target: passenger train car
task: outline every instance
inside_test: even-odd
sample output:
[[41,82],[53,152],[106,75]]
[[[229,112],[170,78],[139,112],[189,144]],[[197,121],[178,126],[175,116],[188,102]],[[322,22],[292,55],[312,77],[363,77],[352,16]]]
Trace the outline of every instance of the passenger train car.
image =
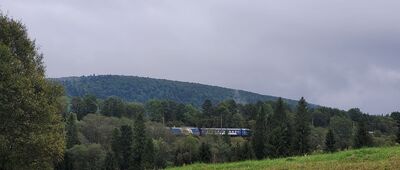
[[181,135],[193,135],[197,136],[210,135],[225,135],[226,133],[230,136],[237,137],[235,136],[245,137],[250,136],[250,129],[244,128],[207,128],[187,127],[171,127],[169,128],[171,132],[171,133],[178,136]]

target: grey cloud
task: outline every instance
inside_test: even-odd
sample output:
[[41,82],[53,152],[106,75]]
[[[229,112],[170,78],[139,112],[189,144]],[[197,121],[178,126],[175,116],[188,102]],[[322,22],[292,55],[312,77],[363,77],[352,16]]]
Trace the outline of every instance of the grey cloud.
[[313,103],[345,109],[356,107],[373,114],[380,114],[400,110],[399,101],[400,47],[400,1],[395,0],[379,1],[351,0],[332,0],[328,1],[312,0],[256,0],[252,1],[238,0],[204,0],[200,1],[182,0],[165,1],[161,0],[118,0],[112,1],[100,0],[62,0],[58,1],[46,0],[4,0],[0,5],[0,9],[21,20],[27,25],[30,35],[35,38],[45,56],[48,77],[95,74],[120,74],[145,76],[203,83],[223,86],[296,99],[303,96]]

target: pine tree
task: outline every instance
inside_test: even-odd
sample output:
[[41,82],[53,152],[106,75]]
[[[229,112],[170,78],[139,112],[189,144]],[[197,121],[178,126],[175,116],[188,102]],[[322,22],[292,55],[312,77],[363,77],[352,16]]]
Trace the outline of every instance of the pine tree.
[[396,142],[400,144],[400,121],[397,121],[397,127],[396,138]]
[[209,100],[205,100],[202,106],[203,112],[203,114],[207,117],[209,117],[213,115],[213,106],[211,101]]
[[359,148],[372,146],[372,139],[370,135],[368,133],[365,124],[365,120],[362,120],[358,123],[357,132],[354,139],[354,148]]
[[145,126],[144,122],[143,113],[139,113],[136,118],[135,121],[134,125],[133,150],[133,155],[131,163],[133,169],[138,170],[144,169],[144,167],[143,163],[145,151],[143,146],[145,146],[146,141]]
[[307,103],[303,97],[299,100],[298,104],[295,119],[295,136],[293,145],[294,153],[302,155],[308,153],[310,149],[309,138],[311,132],[310,127],[310,120],[307,108]]
[[292,142],[292,136],[291,127],[290,123],[286,114],[286,112],[282,98],[279,98],[276,104],[275,108],[274,113],[271,118],[271,122],[269,125],[269,129],[271,129],[270,133],[268,135],[268,149],[271,155],[269,156],[274,157],[284,157],[290,155],[290,150]]
[[67,149],[71,148],[75,145],[81,144],[80,143],[78,137],[78,128],[76,124],[77,120],[77,117],[75,113],[70,113],[67,118],[66,127],[66,131],[67,145]]
[[396,121],[397,125],[396,138],[396,142],[400,144],[400,112],[392,112],[390,116]]
[[325,143],[324,151],[327,152],[335,152],[336,150],[336,145],[335,147],[336,142],[334,134],[332,130],[330,128],[326,136]]
[[104,164],[104,170],[118,170],[118,168],[119,170],[118,163],[113,152],[107,152],[106,159],[105,157]]
[[199,149],[199,158],[201,162],[208,163],[211,161],[211,155],[212,157],[211,152],[210,145],[206,143],[202,142]]
[[242,146],[241,148],[242,158],[241,160],[250,160],[256,158],[255,152],[254,151],[249,141],[246,141]]
[[59,99],[64,95],[62,87],[46,79],[45,74],[45,68],[42,61],[43,57],[38,51],[34,41],[30,40],[28,36],[27,30],[23,24],[0,13],[0,123],[0,169],[52,169],[54,164],[62,160],[65,152],[65,143],[64,128],[61,115],[62,111],[59,107],[61,104]]
[[235,143],[237,144],[233,146],[232,149],[232,155],[233,153],[232,157],[232,161],[234,162],[236,161],[240,161],[242,160],[242,156],[240,143]]
[[133,147],[132,149],[133,135],[132,129],[129,125],[124,125],[120,127],[120,130],[116,129],[113,133],[112,148],[113,153],[114,151],[114,156],[118,165],[120,169],[125,170],[126,170],[132,167],[131,166],[130,162],[133,155]]
[[144,149],[143,160],[143,165],[144,169],[154,169],[155,156],[155,152],[154,147],[153,140],[149,138],[146,138]]
[[257,159],[261,159],[265,158],[266,154],[266,148],[265,144],[266,138],[266,115],[265,110],[263,106],[261,106],[260,110],[258,113],[256,122],[254,130],[253,141],[253,146],[255,155]]

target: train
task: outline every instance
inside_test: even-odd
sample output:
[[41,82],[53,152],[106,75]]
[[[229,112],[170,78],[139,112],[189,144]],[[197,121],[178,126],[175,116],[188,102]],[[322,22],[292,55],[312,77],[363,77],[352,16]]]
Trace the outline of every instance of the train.
[[250,129],[244,128],[208,128],[188,127],[169,127],[170,132],[175,135],[177,136],[190,135],[198,136],[211,135],[223,135],[228,134],[229,136],[236,137],[246,137],[250,136],[251,133]]

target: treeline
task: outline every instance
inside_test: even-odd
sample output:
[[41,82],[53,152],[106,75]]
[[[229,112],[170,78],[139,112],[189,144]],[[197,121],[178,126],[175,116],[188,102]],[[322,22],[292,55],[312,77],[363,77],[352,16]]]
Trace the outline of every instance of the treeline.
[[[111,96],[116,96],[126,101],[143,103],[153,99],[172,100],[180,103],[189,104],[200,107],[204,100],[208,99],[214,102],[218,102],[224,100],[233,99],[242,103],[254,103],[258,101],[276,100],[277,97],[265,95],[262,95],[250,92],[200,84],[159,79],[148,78],[132,76],[106,75],[89,75],[91,76],[71,77],[50,79],[62,84],[66,91],[68,97],[82,97],[87,94],[92,94],[103,100]],[[285,101],[292,105],[296,105],[296,101],[285,99]]]
[[[361,147],[394,145],[397,139],[398,131],[396,120],[400,120],[399,114],[395,112],[390,115],[368,115],[355,108],[348,111],[323,107],[315,108],[309,108],[307,102],[302,98],[294,109],[280,99],[276,101],[258,102],[254,104],[238,104],[233,100],[229,100],[218,103],[213,103],[209,100],[204,101],[201,108],[194,107],[190,105],[164,100],[153,100],[143,104],[126,102],[116,97],[110,97],[105,100],[97,99],[88,95],[81,98],[77,97],[71,99],[70,107],[68,112],[77,112],[79,116],[72,116],[73,114],[67,114],[67,124],[74,124],[75,128],[68,128],[79,134],[66,139],[78,139],[76,143],[67,149],[66,158],[73,169],[80,169],[80,167],[102,167],[106,169],[111,165],[114,167],[131,166],[123,161],[132,162],[132,156],[128,156],[124,159],[116,155],[141,155],[139,150],[133,148],[139,144],[145,150],[143,169],[156,169],[199,162],[214,163],[255,159],[274,158],[308,154],[315,152],[330,152]],[[223,136],[174,136],[165,126],[225,127],[233,127],[250,128],[253,136],[246,138]],[[135,140],[131,136],[145,131],[141,141]],[[88,159],[96,157],[95,165],[89,164]],[[128,153],[119,153],[118,148],[129,146],[130,147],[120,150]],[[90,155],[90,153],[103,153],[101,154]],[[144,127],[142,122],[146,122]],[[124,142],[114,142],[120,140]]]

